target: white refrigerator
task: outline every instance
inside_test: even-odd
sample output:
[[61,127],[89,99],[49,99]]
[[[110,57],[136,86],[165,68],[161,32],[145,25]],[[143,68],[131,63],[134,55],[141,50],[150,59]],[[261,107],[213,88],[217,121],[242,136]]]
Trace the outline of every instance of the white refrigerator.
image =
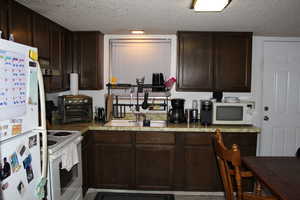
[[[37,49],[10,41],[0,39],[0,200],[34,200],[41,199],[44,194],[44,186],[46,182],[47,172],[47,139],[45,113],[45,98],[43,82],[41,71],[37,59]],[[42,147],[39,145],[42,140]]]

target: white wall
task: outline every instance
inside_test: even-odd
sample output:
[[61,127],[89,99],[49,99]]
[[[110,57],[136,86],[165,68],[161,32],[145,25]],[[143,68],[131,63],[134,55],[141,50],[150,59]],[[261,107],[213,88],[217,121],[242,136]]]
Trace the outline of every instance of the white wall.
[[[261,89],[261,53],[261,37],[253,37],[252,74],[252,81],[251,92],[247,93],[224,93],[223,96],[236,96],[242,99],[250,100],[254,100],[256,103],[256,110],[255,125],[260,126],[260,118],[259,111],[261,107],[261,101],[260,97]],[[143,36],[123,35],[104,35],[104,81],[105,85],[109,80],[109,73],[110,59],[109,52],[110,54],[109,41],[112,39],[134,39],[138,38],[149,39],[167,39],[171,40],[171,61],[170,72],[171,76],[176,76],[177,60],[177,35],[147,35]],[[212,92],[176,92],[174,87],[171,92],[172,98],[182,98],[186,99],[185,107],[191,107],[191,103],[193,99],[208,99],[212,97]],[[106,87],[104,90],[90,91],[82,90],[78,93],[88,95],[93,97],[94,106],[104,106],[104,95],[106,92]],[[60,95],[69,94],[69,90],[67,92],[48,94],[46,99],[51,99],[56,100],[57,96]]]

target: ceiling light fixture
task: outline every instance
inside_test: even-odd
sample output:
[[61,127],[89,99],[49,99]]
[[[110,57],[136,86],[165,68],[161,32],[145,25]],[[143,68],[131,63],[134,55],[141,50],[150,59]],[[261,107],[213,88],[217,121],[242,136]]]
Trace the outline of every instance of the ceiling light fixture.
[[218,11],[222,11],[231,1],[232,0],[194,0],[193,4],[193,8],[195,11],[204,12]]
[[145,33],[144,30],[132,30],[131,33],[134,34],[144,34]]

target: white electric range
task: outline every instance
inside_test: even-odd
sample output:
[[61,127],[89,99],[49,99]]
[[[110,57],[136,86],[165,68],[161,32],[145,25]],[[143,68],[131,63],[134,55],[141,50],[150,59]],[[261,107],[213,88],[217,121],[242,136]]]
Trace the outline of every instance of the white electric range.
[[[82,174],[81,151],[81,142],[83,138],[79,131],[52,130],[47,132],[47,136],[48,140],[47,142],[48,146],[49,162],[48,189],[48,200],[66,200],[64,199],[73,200],[82,200]],[[75,151],[77,150],[78,158],[78,163],[74,165],[70,171],[62,168],[62,155],[66,152],[66,148],[73,143],[75,143],[77,147]]]

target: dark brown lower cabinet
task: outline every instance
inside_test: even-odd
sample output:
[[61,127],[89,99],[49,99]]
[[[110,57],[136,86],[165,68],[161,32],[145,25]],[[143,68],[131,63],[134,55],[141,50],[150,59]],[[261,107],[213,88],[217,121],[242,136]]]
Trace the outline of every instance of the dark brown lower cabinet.
[[135,175],[136,183],[136,188],[139,189],[169,190],[172,189],[174,164],[175,150],[174,146],[168,145],[136,145],[136,171]]
[[[84,186],[95,188],[130,189],[153,190],[201,191],[222,191],[223,189],[219,175],[211,140],[211,134],[209,133],[148,132],[100,131],[88,132],[89,140],[88,147],[83,149],[83,172],[88,178],[84,178]],[[257,134],[251,133],[226,133],[224,136],[224,144],[229,147],[234,143],[239,144],[243,156],[256,155],[256,140]],[[251,182],[246,186],[250,188]]]
[[132,145],[132,134],[128,133],[118,132],[94,132],[90,134],[93,143],[91,148],[90,159],[91,170],[88,172],[92,174],[91,177],[89,185],[94,188],[114,188],[131,189],[133,188],[135,167],[134,166],[134,149]]
[[134,160],[134,153],[133,148],[129,145],[124,144],[122,145],[96,144],[95,149],[95,165],[94,165],[96,172],[94,178],[96,182],[95,187],[112,188],[132,188],[132,181],[134,176],[133,171],[134,173],[134,166],[132,165]]
[[89,187],[89,175],[91,175],[91,173],[89,173],[89,166],[90,168],[89,161],[89,157],[90,149],[88,149],[92,146],[90,142],[91,140],[89,138],[89,134],[85,134],[87,135],[84,135],[84,138],[82,142],[82,185],[83,195],[84,197]]

